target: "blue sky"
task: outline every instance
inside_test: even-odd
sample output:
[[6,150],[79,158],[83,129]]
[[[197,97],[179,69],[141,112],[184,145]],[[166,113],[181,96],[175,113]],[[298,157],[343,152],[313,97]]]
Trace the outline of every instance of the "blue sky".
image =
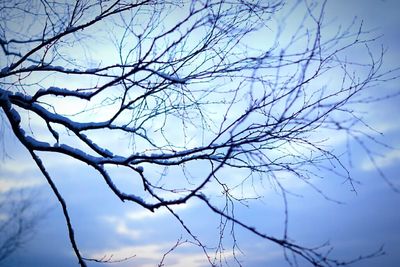
[[[322,179],[315,182],[327,196],[344,203],[340,204],[328,200],[302,183],[291,183],[290,178],[283,182],[298,196],[289,196],[289,234],[292,239],[301,244],[313,246],[329,241],[335,249],[331,253],[339,258],[348,259],[372,252],[383,245],[386,255],[351,265],[362,267],[377,266],[396,267],[400,265],[400,256],[398,252],[400,245],[400,214],[397,210],[400,202],[400,194],[393,191],[370,163],[364,150],[352,141],[352,176],[360,183],[356,185],[357,193],[353,193],[348,183],[330,173],[321,171]],[[68,204],[81,251],[87,257],[98,257],[114,255],[115,259],[137,255],[130,260],[111,266],[156,266],[165,252],[174,245],[179,238],[185,239],[189,238],[180,225],[166,211],[160,210],[153,214],[134,205],[121,203],[105,185],[95,172],[86,166],[64,156],[44,155],[49,170]],[[40,193],[36,201],[38,207],[50,210],[39,223],[33,238],[0,266],[53,266],[68,267],[79,266],[69,243],[66,226],[60,207],[41,174],[27,152],[12,135],[7,127],[2,124],[2,160],[0,164],[0,193],[13,188],[37,189]],[[397,0],[354,0],[350,1],[339,0],[328,2],[326,15],[344,23],[354,15],[365,20],[365,26],[376,28],[376,32],[385,34],[377,43],[383,43],[389,50],[385,59],[386,68],[398,66],[400,55],[400,20],[397,15],[400,5]],[[390,150],[371,143],[367,144],[382,154],[377,156],[376,162],[391,182],[400,188],[400,125],[397,118],[400,113],[399,97],[382,102],[359,106],[365,112],[366,122],[385,135],[373,134],[379,140],[395,148]],[[268,184],[258,189],[264,196],[261,200],[253,202],[250,207],[235,205],[236,215],[263,232],[278,236],[282,235],[284,218],[282,197]],[[245,266],[288,266],[282,257],[282,249],[237,227],[236,232],[240,247],[244,253],[239,258]],[[184,206],[179,206],[176,210],[199,237],[211,246],[217,245],[218,219],[199,202],[191,201]],[[208,266],[201,249],[185,244],[167,257],[166,266]],[[398,89],[398,79],[371,89],[373,95]],[[337,151],[346,152],[343,140],[331,133],[329,137]],[[134,188],[141,185],[121,175],[115,183]],[[227,236],[226,247],[230,250],[231,240]],[[233,178],[236,174],[240,179],[240,173],[229,173]],[[114,170],[117,175],[124,170]],[[89,262],[89,266],[101,265]],[[299,266],[308,266],[303,261]]]

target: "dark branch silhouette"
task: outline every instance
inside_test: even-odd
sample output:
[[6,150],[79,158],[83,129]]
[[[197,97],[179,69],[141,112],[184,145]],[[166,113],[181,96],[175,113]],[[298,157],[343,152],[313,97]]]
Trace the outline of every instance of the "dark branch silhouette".
[[34,235],[35,230],[41,219],[45,216],[47,209],[38,210],[35,202],[36,194],[26,189],[15,189],[5,192],[1,192],[0,197],[0,262],[4,261],[18,250],[22,248]]
[[[66,155],[90,166],[121,201],[136,204],[150,211],[166,208],[193,240],[189,242],[200,247],[211,266],[223,264],[223,237],[228,232],[234,241],[233,257],[239,250],[234,229],[240,227],[268,242],[272,242],[284,249],[288,262],[292,263],[287,253],[302,258],[315,266],[340,266],[352,263],[328,257],[330,246],[308,248],[290,239],[287,229],[288,214],[286,196],[289,192],[279,180],[279,175],[288,173],[309,185],[330,201],[312,181],[323,169],[345,179],[354,190],[353,178],[338,155],[326,145],[327,136],[317,135],[325,130],[346,133],[362,145],[365,138],[375,140],[361,129],[362,121],[354,111],[358,103],[380,100],[390,96],[366,96],[366,89],[397,77],[397,70],[381,71],[384,51],[372,52],[369,45],[375,41],[375,36],[355,21],[347,27],[338,27],[336,34],[325,30],[324,12],[325,2],[299,1],[289,10],[282,1],[189,1],[125,0],[28,1],[5,1],[0,9],[0,41],[2,56],[0,95],[0,107],[15,136],[30,153],[62,207],[72,248],[81,266],[86,266],[87,261],[108,262],[110,258],[88,259],[80,252],[66,202],[46,168],[46,162],[41,159],[41,154]],[[282,195],[285,203],[285,230],[282,236],[276,237],[255,229],[243,218],[235,217],[234,206],[259,198],[235,192],[237,188],[251,184],[256,192],[255,177],[271,181]],[[191,200],[200,202],[220,218],[220,244],[213,259],[207,246],[190,228],[173,208]],[[127,174],[141,181],[143,188],[128,189],[117,187],[109,169],[117,166],[126,168]],[[41,139],[28,127],[31,116],[40,121],[47,136]],[[296,24],[285,28],[285,20],[301,10],[304,16]],[[206,190],[213,186],[219,187],[225,200],[222,204]],[[223,173],[227,169],[240,172],[243,176],[239,184]],[[361,61],[351,58],[348,52],[355,48],[367,55]],[[168,169],[180,170],[180,176],[168,175]],[[159,265],[163,266],[164,257],[182,243],[180,239],[173,248],[165,254]],[[110,141],[116,134],[121,137],[118,144]],[[110,140],[100,138],[109,135]],[[378,255],[380,251],[365,257]]]

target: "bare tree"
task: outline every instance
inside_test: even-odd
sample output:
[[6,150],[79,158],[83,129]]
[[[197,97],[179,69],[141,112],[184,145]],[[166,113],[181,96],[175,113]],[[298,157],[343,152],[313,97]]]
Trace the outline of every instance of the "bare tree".
[[[192,238],[189,242],[200,246],[211,266],[224,263],[209,256],[209,250],[174,209],[178,205],[197,200],[221,218],[221,243],[225,232],[230,233],[235,243],[234,228],[240,227],[268,242],[272,242],[283,248],[288,262],[294,263],[290,254],[304,259],[315,266],[338,266],[350,263],[329,257],[329,248],[303,246],[289,239],[286,227],[282,236],[272,236],[256,229],[234,214],[234,205],[241,203],[247,204],[257,197],[257,181],[270,181],[280,192],[285,202],[288,191],[279,179],[280,175],[289,173],[323,193],[313,183],[313,177],[318,177],[322,168],[344,178],[353,189],[353,181],[344,163],[326,144],[325,130],[342,132],[356,139],[362,146],[364,140],[362,121],[354,111],[358,104],[385,98],[371,96],[366,89],[395,77],[397,73],[380,70],[384,51],[373,52],[369,45],[376,37],[356,21],[346,27],[324,25],[324,2],[299,1],[289,8],[280,1],[215,0],[193,1],[122,0],[20,1],[0,1],[0,43],[2,50],[0,101],[3,120],[8,121],[15,136],[27,149],[53,191],[63,210],[71,244],[81,267],[86,265],[87,259],[82,255],[76,241],[67,204],[46,168],[41,156],[47,154],[64,154],[90,166],[121,201],[136,204],[149,211],[165,208]],[[125,168],[126,174],[142,181],[142,188],[119,188],[110,172],[116,166]],[[218,186],[224,199],[223,204],[208,190]],[[243,176],[239,182],[229,177],[228,170],[235,170]],[[240,187],[253,184],[254,192],[241,192]],[[33,119],[41,122],[42,128],[29,124]],[[286,24],[288,16],[298,20],[295,24]],[[215,251],[222,254],[222,245]],[[111,142],[116,135],[119,143]],[[352,59],[348,52],[356,51]]]
[[32,238],[35,228],[44,214],[43,210],[39,213],[36,209],[35,204],[35,195],[32,191],[28,193],[26,190],[13,190],[1,193],[0,195],[0,263],[5,260],[24,245],[28,241]]

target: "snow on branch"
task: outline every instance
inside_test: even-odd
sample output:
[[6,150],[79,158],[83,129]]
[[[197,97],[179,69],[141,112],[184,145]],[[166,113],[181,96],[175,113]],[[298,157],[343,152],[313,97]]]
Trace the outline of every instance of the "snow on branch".
[[[85,1],[65,2],[33,0],[29,11],[23,1],[15,0],[15,6],[1,10],[0,44],[4,59],[0,68],[0,109],[13,134],[29,152],[62,206],[72,246],[81,266],[91,259],[82,256],[77,244],[67,206],[38,152],[71,157],[95,170],[106,186],[118,199],[151,211],[164,207],[205,255],[205,264],[216,265],[209,257],[211,250],[172,207],[196,201],[220,220],[220,243],[214,254],[219,254],[222,266],[225,236],[231,235],[233,246],[232,258],[240,267],[241,259],[236,249],[239,245],[234,233],[236,225],[267,242],[271,242],[314,266],[342,266],[348,263],[325,257],[319,248],[314,249],[292,242],[287,230],[288,220],[286,189],[281,178],[282,173],[309,186],[327,199],[331,200],[313,183],[327,172],[347,181],[351,190],[356,190],[348,168],[328,142],[332,132],[355,139],[370,157],[375,155],[365,141],[381,144],[370,132],[371,127],[356,115],[357,104],[389,98],[384,92],[378,97],[368,91],[371,86],[398,79],[400,69],[385,70],[382,61],[384,52],[375,52],[369,45],[374,39],[356,21],[348,27],[339,27],[335,35],[324,34],[325,1],[296,1],[296,6],[287,6],[278,1],[177,1]],[[267,181],[279,189],[284,201],[285,231],[282,238],[266,234],[235,214],[236,204],[250,206],[261,197],[269,197],[258,191]],[[118,175],[134,180],[140,185],[129,189],[118,183]],[[16,25],[21,25],[20,33],[13,30]],[[49,12],[50,2],[56,12]],[[274,34],[263,39],[266,32]],[[297,12],[304,12],[299,20]]]
[[147,68],[146,70],[151,72],[155,74],[164,79],[173,83],[179,84],[183,84],[187,83],[188,79],[186,78],[181,78],[176,75],[178,74],[167,74],[163,72]]

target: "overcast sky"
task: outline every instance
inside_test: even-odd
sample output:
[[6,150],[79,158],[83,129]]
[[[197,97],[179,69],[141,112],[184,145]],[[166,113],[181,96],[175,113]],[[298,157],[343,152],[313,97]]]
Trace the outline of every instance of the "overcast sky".
[[[302,244],[315,245],[329,241],[335,248],[332,254],[341,258],[348,259],[373,252],[383,245],[386,255],[352,265],[370,267],[376,266],[395,267],[400,266],[400,213],[398,209],[400,202],[400,194],[393,191],[371,164],[363,150],[352,145],[353,166],[351,170],[353,177],[361,183],[356,185],[357,193],[352,192],[348,184],[329,173],[320,173],[325,178],[317,183],[326,195],[344,204],[328,201],[311,189],[303,185],[288,184],[299,196],[289,196],[289,233],[292,239]],[[122,204],[104,184],[95,172],[84,165],[66,157],[54,155],[46,158],[46,165],[64,196],[69,206],[75,229],[78,243],[85,256],[98,257],[114,255],[116,259],[137,255],[130,260],[111,266],[156,266],[164,254],[180,237],[187,238],[183,229],[167,212],[160,210],[153,214],[130,204]],[[0,164],[0,192],[19,187],[30,188],[40,192],[37,200],[38,206],[50,209],[39,223],[32,240],[0,266],[63,267],[73,267],[78,265],[70,244],[64,219],[59,205],[27,152],[12,135],[8,128],[2,128],[2,160]],[[400,60],[400,20],[398,16],[400,2],[396,0],[332,0],[327,6],[327,15],[343,23],[355,16],[363,19],[367,27],[376,28],[377,32],[385,34],[378,42],[389,48],[385,61],[388,68],[396,66]],[[384,134],[375,136],[398,150],[384,150],[378,147],[383,156],[377,158],[377,163],[391,183],[400,186],[400,125],[398,117],[400,110],[399,98],[394,98],[381,103],[375,103],[366,107],[368,123]],[[266,186],[263,190],[266,197],[252,205],[250,209],[237,205],[237,215],[256,228],[273,235],[281,235],[284,219],[282,198],[272,187]],[[240,257],[245,266],[287,266],[282,257],[282,249],[237,228],[237,234],[240,246],[245,254]],[[217,225],[219,219],[213,215],[200,203],[192,201],[176,210],[186,220],[196,234],[215,246],[218,229],[207,225]],[[192,246],[182,246],[166,259],[167,266],[207,266],[202,251]],[[377,94],[382,91],[398,88],[399,80],[381,85],[385,88],[375,88]],[[330,136],[340,152],[345,150],[344,143]],[[88,266],[98,266],[95,262]]]

